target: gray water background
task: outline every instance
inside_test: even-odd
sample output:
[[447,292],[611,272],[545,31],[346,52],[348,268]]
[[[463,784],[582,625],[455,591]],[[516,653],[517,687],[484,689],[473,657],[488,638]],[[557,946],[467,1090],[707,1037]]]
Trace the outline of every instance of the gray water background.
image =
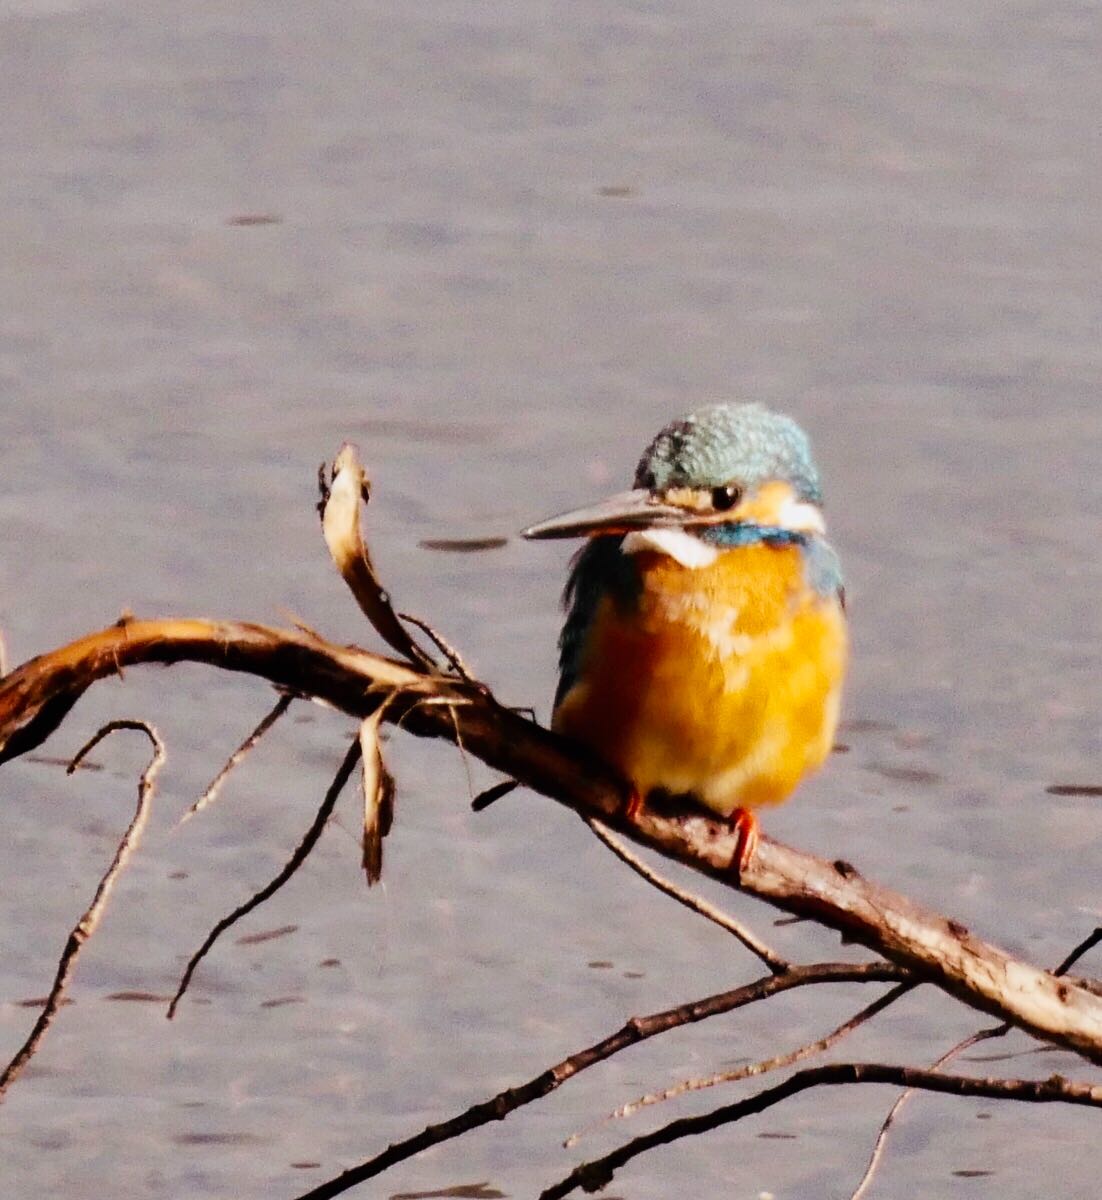
[[[305,621],[334,638],[364,638],[363,622],[327,561],[314,514],[316,464],[352,437],[373,469],[372,546],[400,603],[437,623],[507,700],[548,709],[566,546],[517,543],[476,555],[425,550],[421,540],[509,535],[530,520],[623,485],[645,440],[671,416],[719,398],[759,399],[795,414],[812,433],[827,483],[829,522],[846,567],[855,648],[842,753],[787,806],[765,816],[769,833],[858,866],[1038,962],[1053,963],[1098,921],[1099,800],[1045,794],[1051,784],[1102,784],[1100,673],[1102,14],[1094,4],[670,3],[97,3],[2,0],[0,15],[0,626],[14,662],[134,611]],[[107,716],[150,716],[170,746],[152,827],[71,987],[74,1002],[0,1112],[5,1197],[287,1197],[644,1013],[753,978],[759,971],[723,934],[647,890],[556,805],[519,793],[476,818],[458,754],[396,736],[389,753],[401,790],[384,891],[366,892],[358,862],[355,796],[295,882],[212,952],[176,1022],[133,994],[165,995],[212,922],[274,874],[308,822],[350,734],[349,722],[301,704],[249,761],[209,813],[174,833],[175,819],[272,700],[259,684],[188,666],[99,685],[42,752],[67,755]],[[382,1197],[482,1181],[510,1196],[530,1196],[573,1165],[675,1111],[602,1130],[568,1153],[560,1139],[636,1093],[814,1038],[874,994],[852,988],[800,992],[625,1053],[506,1122],[422,1156],[353,1194]],[[97,750],[98,772],[21,761],[0,770],[0,1057],[25,1037],[60,948],[126,820],[146,746],[132,734]],[[1097,1197],[1101,1161],[1096,1114],[921,1097],[894,1134],[874,1197]],[[621,1173],[609,1196],[847,1197],[892,1094],[857,1089],[802,1098],[735,1128],[646,1156]],[[848,1042],[841,1054],[925,1063],[978,1022],[957,1006],[920,991]],[[726,894],[722,899],[792,956],[857,955],[811,927],[772,928],[772,910]],[[1067,1055],[1045,1052],[973,1069],[1090,1075]],[[293,925],[295,931],[260,943],[236,939]],[[694,1112],[729,1098],[710,1094],[679,1107]]]

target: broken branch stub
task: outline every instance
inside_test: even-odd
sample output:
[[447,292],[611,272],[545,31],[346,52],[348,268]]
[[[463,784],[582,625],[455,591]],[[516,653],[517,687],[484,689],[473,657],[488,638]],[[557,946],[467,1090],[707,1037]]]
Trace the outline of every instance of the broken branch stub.
[[380,742],[380,723],[386,706],[385,702],[361,723],[358,734],[361,753],[363,808],[362,849],[364,869],[369,887],[380,880],[382,871],[383,841],[390,829],[393,818],[394,788],[393,779],[383,761]]
[[380,583],[362,535],[361,522],[361,503],[366,504],[370,496],[370,483],[354,445],[345,442],[336,456],[327,493],[323,493],[320,508],[323,533],[330,555],[365,616],[388,644],[424,671],[435,672],[433,660],[415,642],[394,611],[387,593]]

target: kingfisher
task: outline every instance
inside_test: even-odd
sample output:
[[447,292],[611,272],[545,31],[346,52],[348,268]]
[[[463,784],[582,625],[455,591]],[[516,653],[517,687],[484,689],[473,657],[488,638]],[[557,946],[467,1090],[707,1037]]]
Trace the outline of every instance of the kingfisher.
[[654,437],[639,461],[632,490],[537,523],[522,531],[525,538],[586,538],[573,562],[563,599],[566,616],[559,642],[559,676],[551,728],[587,746],[629,782],[628,817],[635,819],[648,799],[687,800],[729,820],[737,836],[732,867],[742,874],[759,839],[755,808],[783,801],[832,751],[848,654],[843,582],[838,557],[826,537],[820,480],[807,436],[794,420],[756,403],[711,405],[669,423]]

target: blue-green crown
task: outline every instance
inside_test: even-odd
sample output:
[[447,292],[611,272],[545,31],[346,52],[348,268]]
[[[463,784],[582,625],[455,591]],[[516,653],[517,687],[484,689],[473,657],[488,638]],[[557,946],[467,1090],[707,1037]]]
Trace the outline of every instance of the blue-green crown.
[[809,439],[797,423],[786,415],[775,413],[756,403],[746,404],[719,404],[703,408],[664,427],[643,454],[636,472],[635,485],[660,492],[672,487],[713,488],[736,482],[749,491],[769,480],[783,480],[790,483],[800,500],[820,504],[822,499],[818,472],[812,457]]

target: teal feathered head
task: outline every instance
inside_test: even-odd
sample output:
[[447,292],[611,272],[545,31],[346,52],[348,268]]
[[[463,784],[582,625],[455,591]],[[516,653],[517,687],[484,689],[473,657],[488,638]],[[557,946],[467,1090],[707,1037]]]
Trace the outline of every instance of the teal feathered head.
[[748,495],[765,482],[777,480],[789,483],[799,501],[820,505],[822,497],[818,472],[812,457],[809,439],[794,420],[756,403],[711,405],[672,422],[660,431],[641,456],[635,475],[636,487],[659,495],[673,488],[709,489],[736,484]]

